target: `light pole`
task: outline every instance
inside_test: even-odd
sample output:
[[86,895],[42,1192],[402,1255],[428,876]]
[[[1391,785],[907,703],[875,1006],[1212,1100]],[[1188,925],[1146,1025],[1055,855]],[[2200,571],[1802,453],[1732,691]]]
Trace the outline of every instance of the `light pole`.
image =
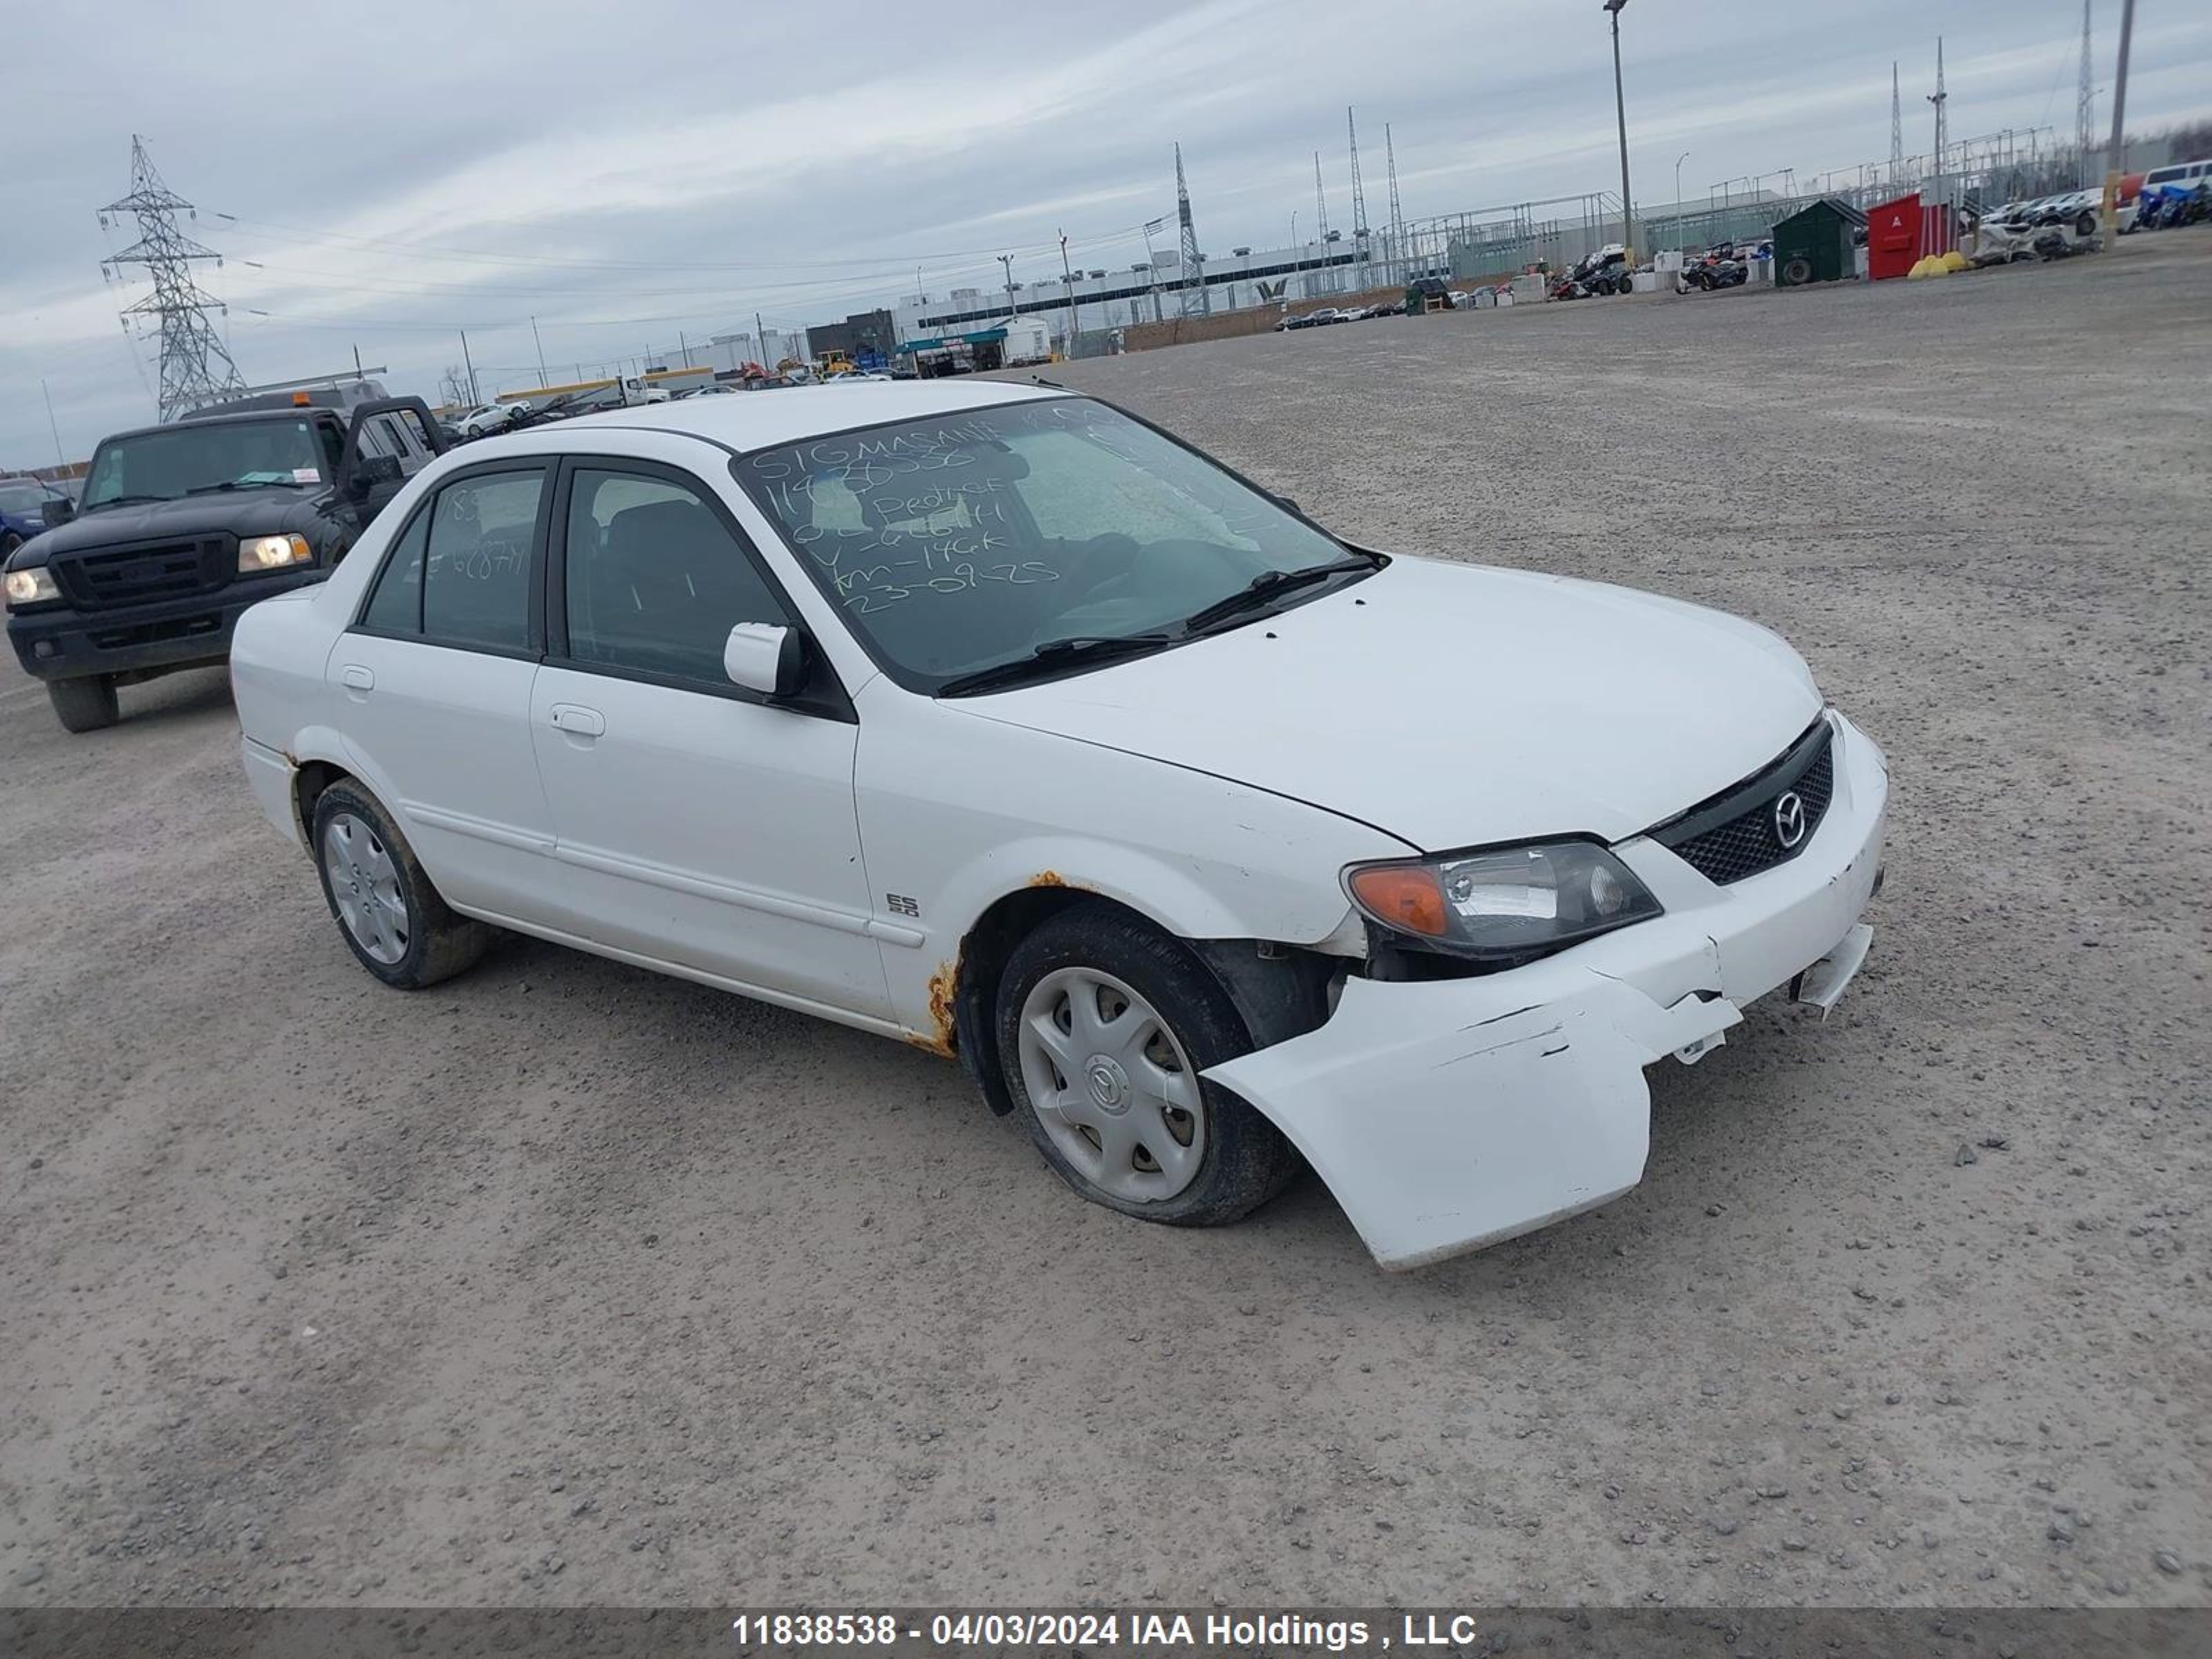
[[1629,0],[1603,0],[1603,9],[1609,13],[1616,86],[1616,100],[1622,180],[1621,203],[1623,247],[1632,267],[1634,264],[1632,215],[1630,190],[1628,149],[1626,131],[1625,100],[1622,81],[1619,25],[1619,15]]
[[997,257],[1005,270],[1005,283],[1008,302],[1008,314],[1011,320],[1015,313],[1014,288],[1011,276],[1012,254],[1001,254]]
[[1689,152],[1685,152],[1677,161],[1674,167],[1675,184],[1675,199],[1677,229],[1676,234],[1677,252],[1680,252],[1683,239],[1682,233],[1683,218],[1680,185],[1681,167]]
[[1064,277],[1066,287],[1069,315],[1068,361],[1075,361],[1079,335],[1079,323],[1076,295],[1068,254],[1068,239],[1062,229],[1058,234],[1063,258]]
[[533,343],[536,349],[540,375],[540,386],[550,384],[544,362],[542,345],[534,314],[530,319],[533,335]]

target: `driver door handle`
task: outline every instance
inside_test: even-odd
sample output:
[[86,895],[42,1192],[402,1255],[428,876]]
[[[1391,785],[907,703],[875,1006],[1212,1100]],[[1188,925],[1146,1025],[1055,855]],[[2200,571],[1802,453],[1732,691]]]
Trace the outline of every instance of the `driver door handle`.
[[368,668],[359,665],[348,665],[342,669],[341,678],[343,685],[350,692],[365,693],[373,689],[375,683],[374,672]]
[[598,711],[583,706],[568,703],[556,703],[551,708],[552,725],[564,732],[582,737],[595,738],[604,734],[605,728],[604,716]]

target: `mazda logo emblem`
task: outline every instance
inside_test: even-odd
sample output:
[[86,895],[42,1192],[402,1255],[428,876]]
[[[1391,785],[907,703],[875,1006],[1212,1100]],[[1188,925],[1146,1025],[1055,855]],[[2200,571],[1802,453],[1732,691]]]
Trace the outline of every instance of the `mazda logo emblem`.
[[1794,849],[1804,840],[1808,828],[1805,807],[1802,798],[1793,791],[1785,791],[1775,802],[1772,813],[1773,824],[1780,844],[1784,850]]

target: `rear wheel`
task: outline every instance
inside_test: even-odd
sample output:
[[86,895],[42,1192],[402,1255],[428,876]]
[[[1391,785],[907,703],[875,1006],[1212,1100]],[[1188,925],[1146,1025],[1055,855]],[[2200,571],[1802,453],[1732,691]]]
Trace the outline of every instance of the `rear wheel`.
[[71,733],[84,732],[111,726],[118,719],[118,698],[113,678],[102,675],[47,682],[46,687],[52,706],[62,726]]
[[490,939],[487,925],[453,913],[437,892],[404,837],[379,804],[349,780],[327,787],[315,803],[313,841],[317,866],[328,903],[345,941],[362,966],[388,986],[421,989],[461,972],[481,957]]
[[1000,1058],[1017,1112],[1048,1163],[1084,1198],[1137,1218],[1181,1226],[1221,1224],[1241,1218],[1282,1189],[1300,1166],[1293,1148],[1258,1111],[1201,1078],[1204,1070],[1250,1050],[1252,1040],[1221,986],[1180,943],[1109,905],[1085,904],[1052,916],[1016,949],[1000,981],[996,1021]]

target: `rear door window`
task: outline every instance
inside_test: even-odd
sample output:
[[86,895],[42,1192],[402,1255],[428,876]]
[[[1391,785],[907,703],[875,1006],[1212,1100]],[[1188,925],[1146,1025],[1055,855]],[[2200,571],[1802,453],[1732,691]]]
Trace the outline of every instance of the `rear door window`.
[[440,490],[429,513],[423,557],[422,632],[432,642],[519,653],[529,651],[532,554],[546,481],[544,470],[535,468],[464,477]]

